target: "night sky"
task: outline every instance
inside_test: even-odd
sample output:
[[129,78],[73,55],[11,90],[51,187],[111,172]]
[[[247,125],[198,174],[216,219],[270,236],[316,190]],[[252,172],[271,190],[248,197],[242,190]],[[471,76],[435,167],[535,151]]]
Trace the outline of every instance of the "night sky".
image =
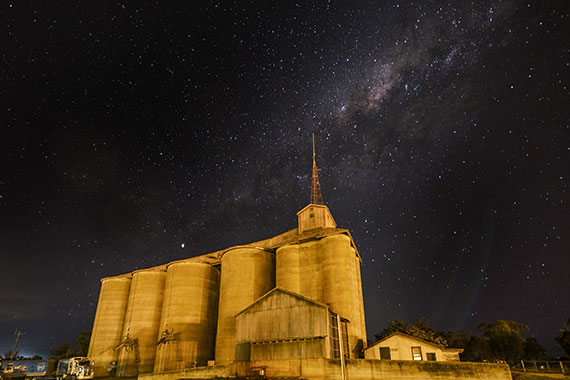
[[569,170],[570,158],[570,8],[567,1],[431,1],[187,2],[165,1],[112,2],[56,1],[4,1],[0,6],[0,260],[0,355],[12,348],[16,328],[23,331],[19,353],[46,355],[50,348],[66,342],[73,344],[80,331],[91,331],[101,278],[270,237],[296,227],[296,212],[309,203],[312,158],[311,133],[315,133],[322,194],[339,227],[350,229],[363,260],[362,273],[368,335],[370,339],[393,319],[427,318],[437,330],[464,329],[475,331],[480,322],[504,319],[525,323],[553,356],[561,354],[552,338],[570,316]]

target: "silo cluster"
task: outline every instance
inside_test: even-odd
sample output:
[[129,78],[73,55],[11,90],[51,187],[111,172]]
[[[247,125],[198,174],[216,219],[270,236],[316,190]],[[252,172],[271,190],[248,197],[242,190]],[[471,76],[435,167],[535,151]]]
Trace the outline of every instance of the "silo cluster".
[[196,366],[206,365],[208,360],[213,358],[216,333],[216,327],[219,287],[219,270],[211,265],[198,262],[174,262],[163,268],[154,268],[136,271],[129,275],[103,279],[99,301],[88,355],[94,360],[96,377],[112,374],[123,377],[132,377],[144,373],[173,371]]
[[[288,239],[275,238],[243,246],[238,246],[214,253],[157,267],[140,270],[128,274],[103,279],[88,356],[95,362],[96,377],[108,375],[111,369],[118,376],[132,377],[142,373],[162,373],[209,365],[213,359],[216,365],[226,365],[235,361],[236,343],[236,315],[276,287],[290,291],[327,305],[331,311],[348,321],[349,357],[358,357],[366,341],[359,257],[348,231],[337,229],[331,215],[326,226],[315,229],[299,229],[291,233],[282,234]],[[310,215],[301,214],[300,219],[313,220]],[[320,206],[316,211],[328,212],[325,206]],[[302,212],[315,213],[314,208]]]

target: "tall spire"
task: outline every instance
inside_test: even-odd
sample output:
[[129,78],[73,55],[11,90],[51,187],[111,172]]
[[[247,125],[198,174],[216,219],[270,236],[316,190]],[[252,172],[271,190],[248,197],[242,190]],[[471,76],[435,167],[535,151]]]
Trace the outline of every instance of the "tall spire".
[[314,132],[312,136],[313,144],[313,159],[312,176],[311,193],[310,204],[323,204],[323,198],[322,194],[319,180],[318,175],[318,169],[316,165],[315,145],[314,138]]

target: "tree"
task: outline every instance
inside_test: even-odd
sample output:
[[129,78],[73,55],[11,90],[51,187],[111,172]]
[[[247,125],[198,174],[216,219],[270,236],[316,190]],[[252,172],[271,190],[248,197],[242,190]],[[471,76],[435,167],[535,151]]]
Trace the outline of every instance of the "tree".
[[560,329],[557,333],[555,337],[555,340],[565,353],[566,353],[567,357],[570,357],[570,318],[569,318],[566,325],[567,329],[566,330]]
[[405,322],[401,320],[392,320],[387,328],[382,330],[380,333],[376,333],[375,335],[376,341],[378,341],[390,335],[395,332],[402,332],[408,334],[410,334],[410,325]]
[[429,326],[429,322],[422,318],[418,318],[412,326],[401,320],[392,320],[387,328],[383,330],[380,334],[374,334],[377,341],[382,339],[390,335],[395,332],[401,332],[417,338],[443,346],[447,348],[447,341],[443,333],[435,330]]
[[510,364],[513,364],[521,359],[524,353],[524,341],[520,334],[521,332],[530,330],[528,326],[514,321],[497,320],[492,323],[482,323],[479,328],[484,331],[482,337],[488,342],[491,355],[489,359],[493,361],[503,360]]
[[436,330],[429,326],[429,323],[426,319],[418,318],[411,327],[410,331],[410,335],[426,341],[434,343],[441,346],[447,347],[448,343],[445,337],[444,333],[436,331]]
[[19,355],[19,352],[17,351],[10,350],[6,352],[5,352],[3,356],[4,359],[13,360],[22,360],[23,358],[23,356]]
[[457,348],[465,348],[471,339],[473,333],[465,331],[452,331],[454,330],[446,332],[444,336],[448,343],[448,347]]
[[469,339],[464,347],[464,351],[461,355],[461,360],[464,361],[479,362],[488,361],[492,360],[492,356],[491,351],[488,340],[476,335],[472,335]]
[[69,346],[69,344],[60,344],[58,347],[50,350],[51,355],[50,359],[60,360],[61,359],[69,358],[74,356],[78,356],[77,353],[76,349]]
[[77,353],[77,355],[82,356],[87,356],[91,336],[91,332],[81,332],[78,337],[76,341]]
[[540,344],[536,338],[531,336],[524,339],[524,349],[523,360],[547,360],[551,358],[547,355],[545,350]]

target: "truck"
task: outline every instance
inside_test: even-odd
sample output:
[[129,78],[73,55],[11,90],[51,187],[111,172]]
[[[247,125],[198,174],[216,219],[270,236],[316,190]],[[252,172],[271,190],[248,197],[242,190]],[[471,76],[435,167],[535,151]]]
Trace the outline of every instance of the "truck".
[[93,363],[88,357],[71,357],[73,358],[62,359],[58,361],[54,360],[2,360],[0,367],[0,380],[23,380],[27,379],[32,380],[84,380],[93,379],[94,375],[93,368]]

